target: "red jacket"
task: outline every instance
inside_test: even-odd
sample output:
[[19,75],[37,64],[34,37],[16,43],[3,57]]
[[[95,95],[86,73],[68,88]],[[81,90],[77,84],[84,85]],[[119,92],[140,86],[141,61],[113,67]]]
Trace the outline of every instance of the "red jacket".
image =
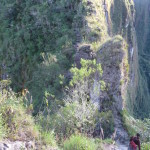
[[139,150],[141,150],[140,142],[139,138],[135,137],[133,137],[133,139],[134,143],[138,146]]
[[137,149],[137,145],[133,142],[135,141],[130,141],[130,143],[131,147],[135,150]]

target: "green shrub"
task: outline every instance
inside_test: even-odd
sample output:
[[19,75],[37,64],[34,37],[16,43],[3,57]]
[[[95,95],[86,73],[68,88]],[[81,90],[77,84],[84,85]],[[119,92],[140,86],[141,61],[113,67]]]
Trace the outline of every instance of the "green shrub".
[[6,130],[4,126],[3,126],[4,124],[1,113],[0,115],[0,140],[2,140],[6,135]]
[[121,116],[122,114],[122,118],[123,124],[129,135],[132,136],[136,134],[136,131],[134,127],[132,126],[131,125],[131,121],[133,125],[133,122],[135,122],[132,118],[131,116],[131,119],[127,111],[125,109],[123,112],[122,110]]
[[90,100],[89,102],[89,97],[86,92],[88,91],[88,87],[86,83],[82,84],[76,85],[76,87],[68,92],[69,93],[64,100],[65,106],[60,108],[58,112],[50,118],[53,118],[53,121],[50,121],[53,123],[51,123],[55,131],[59,136],[60,137],[69,137],[76,132],[92,134],[97,122],[97,118],[99,117],[98,109],[96,105],[94,105]]
[[[103,72],[102,67],[100,63],[97,63],[95,59],[93,60],[89,60],[81,59],[81,61],[80,62],[82,67],[79,69],[76,67],[71,68],[70,70],[73,75],[73,77],[70,83],[71,86],[72,84],[72,86],[77,83],[79,82],[83,83],[82,82],[84,83],[86,79],[89,81],[90,84],[91,78],[93,82],[93,76],[97,73],[98,76],[101,77],[102,77]],[[102,81],[101,79],[100,81]]]
[[86,137],[79,135],[72,135],[69,139],[64,142],[64,150],[96,150],[98,146],[96,145],[93,139],[90,139]]
[[54,134],[55,133],[51,131],[47,132],[49,131],[45,132],[46,131],[42,132],[41,137],[42,135],[42,141],[44,145],[49,145],[53,147],[56,147],[57,146],[56,141]]
[[[136,135],[136,133],[140,133],[141,135],[141,140],[144,142],[149,142],[150,140],[150,119],[139,120],[134,118],[135,117],[130,116],[130,115],[125,109],[123,112],[122,110],[122,114],[121,112],[122,116],[123,124],[129,135],[132,136]],[[132,127],[131,125],[132,123]]]
[[23,139],[21,140],[26,140],[26,138],[32,140],[39,137],[38,136],[39,132],[36,126],[35,125],[34,120],[31,115],[27,114],[25,107],[23,105],[23,100],[21,97],[17,97],[14,92],[5,92],[7,91],[3,92],[3,97],[0,97],[0,98],[4,98],[3,99],[0,104],[0,115],[1,113],[0,120],[0,133],[2,129],[2,133],[4,134],[5,129],[1,126],[4,126],[6,130],[6,132],[5,137],[10,139],[13,140],[18,140]]
[[142,146],[142,150],[149,150],[150,148],[150,143],[143,143]]
[[95,142],[98,146],[98,150],[104,150],[104,145],[111,145],[115,142],[111,139],[109,138],[103,140],[99,138],[97,138],[96,137]]
[[113,116],[112,111],[107,111],[109,112],[101,112],[100,116],[102,128],[103,128],[105,137],[107,137],[111,135],[114,131],[114,120]]
[[[53,126],[55,128],[55,132],[60,136],[64,137],[68,137],[72,134],[76,132],[86,133],[93,130],[95,128],[96,122],[96,111],[94,112],[91,107],[91,109],[88,109],[90,105],[86,104],[89,105],[84,109],[82,109],[83,105],[79,103],[75,102],[76,103],[69,104],[66,106],[61,108],[57,115],[54,117]],[[88,133],[91,134],[93,133]],[[84,111],[85,110],[87,111]]]
[[102,141],[104,142],[102,143],[113,144],[114,141],[112,139],[108,138]]

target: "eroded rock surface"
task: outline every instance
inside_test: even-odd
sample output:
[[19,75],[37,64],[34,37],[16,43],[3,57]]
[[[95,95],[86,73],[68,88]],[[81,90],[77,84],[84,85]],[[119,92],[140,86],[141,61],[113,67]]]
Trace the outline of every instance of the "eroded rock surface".
[[40,144],[35,143],[32,141],[27,142],[25,141],[13,141],[15,142],[7,141],[2,141],[4,142],[0,142],[0,150],[43,150],[41,149],[46,150],[57,150],[57,148],[48,147],[43,145],[44,146],[38,145]]
[[117,36],[116,37],[108,41],[101,47],[99,52],[98,53],[97,63],[101,63],[103,70],[103,75],[102,79],[106,84],[106,90],[102,91],[100,95],[100,109],[101,111],[105,111],[112,110],[114,121],[115,132],[113,136],[113,139],[122,143],[125,141],[128,141],[128,135],[125,129],[124,129],[120,113],[124,108],[125,106],[125,100],[126,92],[128,81],[128,58],[127,53],[126,44],[122,38]]
[[90,60],[94,59],[96,55],[95,54],[91,48],[91,46],[89,45],[82,45],[84,46],[80,46],[78,49],[77,53],[75,55],[75,63],[78,68],[82,67],[81,66],[80,62],[81,58],[83,59]]

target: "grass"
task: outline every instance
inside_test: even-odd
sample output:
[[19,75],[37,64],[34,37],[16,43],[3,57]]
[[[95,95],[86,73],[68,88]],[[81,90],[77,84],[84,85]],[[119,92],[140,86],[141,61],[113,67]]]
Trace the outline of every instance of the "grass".
[[95,51],[95,52],[99,50],[100,46],[100,42],[95,42],[91,43],[91,49]]
[[5,93],[6,91],[3,94],[3,101],[0,102],[0,140],[6,139],[12,141],[27,141],[25,140],[32,141],[36,141],[38,144],[38,148],[43,149],[42,147],[48,147],[48,146],[57,148],[57,145],[55,137],[53,132],[49,131],[44,131],[46,130],[42,129],[40,125],[36,124],[35,125],[34,118],[28,112],[28,111],[24,106],[23,97],[17,97],[14,92],[10,92]]
[[143,143],[141,147],[142,147],[142,150],[150,150],[150,143]]
[[[88,11],[89,9],[90,13],[87,13],[84,17],[86,21],[87,25],[83,27],[82,31],[84,32],[86,37],[86,41],[91,43],[96,42],[103,42],[103,41],[108,35],[107,30],[107,26],[104,13],[103,7],[101,7],[102,5],[102,1],[94,0],[92,1],[90,2],[92,2],[91,6],[86,6],[86,7]],[[90,11],[91,9],[92,11]]]
[[127,52],[127,48],[126,44],[127,45],[123,38],[119,35],[118,35],[112,38],[108,38],[100,47],[101,52],[98,57],[100,57],[103,63],[106,63],[111,64],[112,59],[110,59],[112,54],[112,57],[116,56],[116,54],[121,53],[123,53],[123,56],[119,56],[124,58],[121,58],[121,60],[118,58],[117,57],[115,63],[118,67],[120,63],[121,65],[123,62],[126,67],[128,62]]
[[34,121],[33,117],[29,114],[27,114],[27,112],[24,106],[23,105],[23,98],[21,97],[17,97],[14,92],[8,92],[7,90],[3,90],[3,94],[1,96],[0,94],[0,99],[2,100],[0,103],[0,139],[7,138],[11,140],[24,140],[28,139],[32,140],[38,138],[39,131],[38,130],[34,122]]
[[49,132],[47,131],[43,131],[41,135],[42,137],[42,141],[44,145],[49,145],[53,147],[57,147],[57,145],[55,137],[54,132],[50,131]]
[[133,119],[135,118],[133,118],[130,116],[129,116],[128,112],[124,110],[125,111],[122,111],[121,115],[122,113],[122,118],[123,124],[125,128],[130,136],[134,136],[136,134],[136,130],[135,130],[134,126],[131,126],[132,123],[132,125],[136,123],[137,122]]
[[1,113],[0,115],[0,140],[2,140],[6,135],[6,128],[5,130],[3,119]]
[[120,114],[122,114],[122,118],[123,124],[129,135],[130,136],[135,136],[137,132],[138,133],[142,134],[141,135],[141,138],[142,142],[146,142],[150,141],[150,119],[140,120],[136,119],[129,115],[129,113],[125,110]]
[[72,135],[71,137],[64,142],[64,150],[95,150],[99,147],[98,146],[94,141],[94,139],[91,139],[81,135]]

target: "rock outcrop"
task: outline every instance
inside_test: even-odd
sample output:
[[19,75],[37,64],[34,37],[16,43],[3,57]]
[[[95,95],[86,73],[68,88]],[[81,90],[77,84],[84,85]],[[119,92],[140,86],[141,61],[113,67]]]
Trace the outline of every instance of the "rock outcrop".
[[0,150],[22,150],[20,149],[28,150],[35,149],[35,145],[34,142],[31,141],[29,142],[15,141],[16,142],[7,141],[3,141],[5,142],[0,142]]
[[0,142],[0,150],[43,150],[41,149],[46,150],[57,150],[57,148],[50,147],[48,146],[40,145],[40,143],[38,143],[31,141],[4,141]]
[[[135,29],[134,26],[135,21],[134,0],[123,1],[113,0],[109,1],[107,0],[99,2],[98,4],[94,1],[88,0],[87,9],[88,7],[86,16],[82,17],[82,26],[80,26],[80,32],[76,33],[77,43],[78,47],[76,47],[75,62],[76,66],[79,68],[81,67],[80,62],[81,58],[86,59],[92,59],[96,58],[98,63],[102,63],[103,72],[103,76],[102,78],[106,84],[106,90],[102,91],[98,88],[100,95],[94,96],[95,98],[91,97],[93,102],[96,103],[99,101],[99,105],[100,111],[112,110],[114,118],[114,122],[116,135],[115,139],[121,142],[128,139],[128,135],[122,124],[121,115],[122,110],[127,109],[132,97],[132,103],[135,99],[135,93],[137,86],[137,50]],[[94,83],[93,87],[100,87],[99,78],[95,75],[94,79]],[[93,93],[89,94],[93,96]],[[120,36],[115,36],[119,34]],[[132,81],[132,85],[130,84]]]
[[89,45],[82,45],[84,46],[80,46],[77,51],[75,55],[75,60],[74,58],[76,66],[79,68],[81,67],[80,61],[81,59],[82,57],[82,59],[91,60],[97,57],[96,56],[96,55],[91,48],[91,46]]
[[102,78],[106,84],[106,90],[102,91],[100,94],[100,106],[101,106],[100,110],[103,111],[112,110],[114,118],[114,123],[116,135],[115,135],[114,139],[121,141],[119,142],[128,141],[128,135],[123,126],[121,119],[120,113],[125,107],[125,98],[127,89],[128,81],[129,70],[128,57],[128,50],[126,47],[126,43],[121,36],[117,36],[112,39],[108,40],[107,42],[102,45],[98,53],[97,62],[102,64],[103,70],[103,76]]

